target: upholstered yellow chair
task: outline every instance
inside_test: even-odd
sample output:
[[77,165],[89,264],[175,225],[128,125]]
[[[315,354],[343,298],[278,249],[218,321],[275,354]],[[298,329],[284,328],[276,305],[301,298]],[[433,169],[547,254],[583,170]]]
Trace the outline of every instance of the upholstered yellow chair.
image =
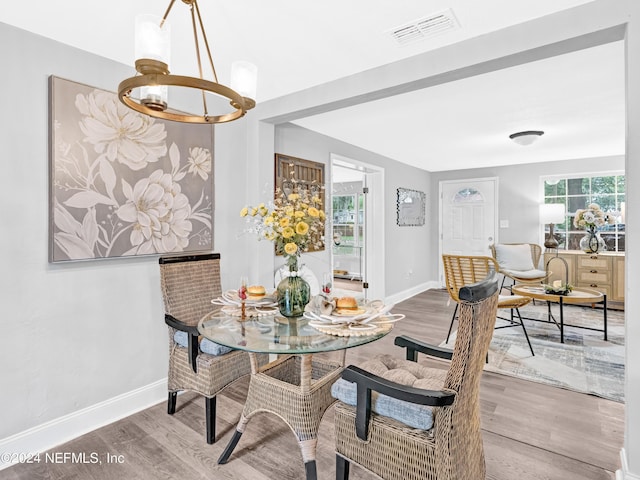
[[[444,254],[442,257],[443,261],[446,287],[450,296],[456,303],[446,340],[448,342],[450,337],[460,301],[458,293],[462,286],[478,282],[492,271],[497,273],[499,268],[497,261],[493,258],[486,256],[465,256]],[[521,316],[519,309],[531,302],[531,298],[518,295],[499,295],[498,309],[507,309],[511,312],[508,318],[504,318],[508,323],[495,327],[495,329],[521,326],[532,355],[535,355],[524,323]],[[513,311],[517,316],[517,321],[514,316]]]
[[[396,345],[406,348],[406,361],[389,355],[383,355],[360,365],[347,367],[331,390],[338,401],[335,407],[336,480],[348,479],[350,464],[355,464],[386,480],[479,480],[485,478],[485,465],[480,425],[479,384],[496,317],[498,294],[498,275],[492,271],[483,282],[463,287],[456,295],[460,300],[460,322],[457,341],[453,350],[442,349],[404,336],[395,338]],[[448,370],[427,367],[417,362],[418,352],[451,360]]]

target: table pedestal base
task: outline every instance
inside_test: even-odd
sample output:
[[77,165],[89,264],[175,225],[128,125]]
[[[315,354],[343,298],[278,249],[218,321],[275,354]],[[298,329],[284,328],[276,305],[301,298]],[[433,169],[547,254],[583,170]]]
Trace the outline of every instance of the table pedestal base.
[[338,364],[312,361],[312,355],[306,355],[282,357],[252,374],[246,401],[241,418],[233,437],[218,460],[219,464],[226,463],[240,439],[250,418],[256,413],[265,412],[273,413],[284,420],[296,436],[303,458],[307,480],[317,479],[316,464],[316,454],[317,434],[322,417],[327,409],[335,401],[330,392],[332,384],[340,377],[342,366]]

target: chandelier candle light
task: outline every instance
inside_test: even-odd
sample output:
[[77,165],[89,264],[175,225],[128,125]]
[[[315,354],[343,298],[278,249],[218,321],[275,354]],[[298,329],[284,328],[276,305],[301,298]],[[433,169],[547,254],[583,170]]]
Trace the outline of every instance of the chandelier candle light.
[[[118,98],[128,107],[140,113],[166,120],[189,123],[207,123],[212,124],[233,121],[245,115],[247,111],[255,107],[256,80],[257,70],[255,66],[247,62],[233,62],[231,76],[231,88],[219,83],[217,76],[199,8],[196,0],[182,0],[190,9],[199,77],[173,75],[169,73],[170,28],[167,18],[176,0],[172,0],[162,18],[151,15],[143,15],[136,18],[135,67],[139,75],[125,79],[118,85]],[[169,86],[200,90],[203,106],[202,116],[169,109],[168,102],[168,90]],[[226,99],[231,107],[228,112],[215,115],[209,113],[207,94]],[[200,38],[206,51],[214,82],[204,79],[200,50]],[[139,89],[139,100],[132,97],[133,89]]]

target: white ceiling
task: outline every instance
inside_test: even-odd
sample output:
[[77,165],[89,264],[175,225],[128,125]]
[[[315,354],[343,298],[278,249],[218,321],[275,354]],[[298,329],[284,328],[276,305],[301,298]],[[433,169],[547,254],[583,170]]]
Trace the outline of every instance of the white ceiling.
[[[620,42],[482,75],[399,96],[299,120],[294,123],[394,159],[431,171],[624,154],[624,66],[622,46]],[[220,81],[227,84],[231,61],[241,58],[257,64],[259,71],[257,102],[268,100],[463,40],[589,2],[591,0],[557,0],[545,2],[514,2],[510,0],[348,0],[325,0],[321,2],[294,0],[200,0],[199,4]],[[169,1],[153,0],[111,0],[107,2],[89,2],[85,0],[33,0],[26,2],[12,2],[0,10],[1,21],[132,66],[134,18],[139,13],[163,14]],[[460,28],[400,48],[386,32],[398,25],[450,8],[458,20]],[[177,0],[169,19],[172,25],[171,73],[195,75],[196,65],[187,7]],[[530,129],[546,131],[539,141],[525,148],[507,139],[510,133]]]

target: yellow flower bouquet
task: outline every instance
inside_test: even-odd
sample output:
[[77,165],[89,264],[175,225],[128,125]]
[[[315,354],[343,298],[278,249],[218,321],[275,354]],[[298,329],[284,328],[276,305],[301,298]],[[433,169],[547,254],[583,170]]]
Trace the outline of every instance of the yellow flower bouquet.
[[317,196],[310,196],[304,188],[286,195],[277,187],[274,201],[269,205],[262,203],[256,207],[246,206],[240,212],[240,217],[247,217],[253,225],[248,231],[257,234],[259,239],[265,239],[274,242],[276,253],[285,256],[289,272],[277,288],[277,295],[280,312],[285,316],[292,317],[302,315],[304,308],[310,299],[310,288],[308,283],[298,275],[298,259],[301,253],[307,251],[311,245],[321,248],[323,241],[326,216],[322,208],[322,199]]
[[248,231],[258,234],[258,239],[264,239],[274,242],[276,254],[287,256],[287,263],[291,266],[291,258],[295,258],[303,252],[307,251],[312,242],[317,242],[317,246],[321,246],[324,233],[324,228],[326,215],[321,207],[322,201],[321,197],[295,192],[285,196],[280,189],[276,189],[276,200],[268,206],[262,202],[257,207],[245,206],[240,213],[240,217],[251,217],[255,226]]

